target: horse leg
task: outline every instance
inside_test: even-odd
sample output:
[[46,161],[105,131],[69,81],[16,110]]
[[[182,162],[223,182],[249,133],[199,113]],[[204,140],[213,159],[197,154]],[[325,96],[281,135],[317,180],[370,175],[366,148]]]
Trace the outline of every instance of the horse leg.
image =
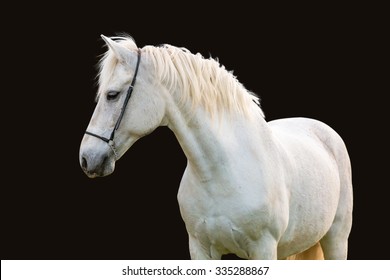
[[343,260],[347,259],[348,244],[348,240],[346,238],[342,238],[337,236],[337,233],[329,232],[324,236],[326,237],[322,238],[320,242],[323,249],[324,257],[325,259],[332,260]]
[[342,259],[347,259],[348,245],[348,239],[352,225],[352,185],[350,180],[350,176],[343,176],[341,173],[341,184],[340,197],[338,206],[334,220],[329,230],[325,235],[320,241],[321,246],[323,250],[325,260],[326,259],[334,259],[338,260]]
[[223,254],[221,254],[215,250],[214,250],[212,246],[207,250],[198,240],[190,235],[189,236],[189,243],[190,255],[192,260],[209,260],[213,259],[216,260],[221,259],[222,255]]
[[340,260],[347,259],[348,243],[348,239],[349,235],[352,225],[352,195],[347,188],[347,190],[342,189],[338,207],[333,223],[328,231],[325,235],[320,241],[321,246],[323,250],[325,260],[326,259],[333,259]]
[[263,234],[263,235],[260,239],[253,243],[250,247],[251,249],[249,253],[249,259],[254,260],[276,260],[277,258],[277,242],[275,238],[270,234]]
[[332,226],[325,236],[320,240],[321,247],[322,247],[325,259],[336,260],[343,260],[347,259],[348,244],[348,240],[349,230],[347,232],[344,227],[336,224]]
[[316,244],[305,251],[302,252],[291,256],[286,259],[288,260],[324,260],[324,256],[320,243],[316,243]]

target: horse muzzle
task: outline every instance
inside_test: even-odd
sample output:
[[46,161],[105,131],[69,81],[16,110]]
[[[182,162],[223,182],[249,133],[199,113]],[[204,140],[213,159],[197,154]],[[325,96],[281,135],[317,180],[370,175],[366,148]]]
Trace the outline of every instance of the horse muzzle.
[[115,165],[115,160],[111,153],[98,153],[91,151],[85,151],[80,150],[80,165],[85,174],[90,178],[101,177],[109,175],[114,171]]

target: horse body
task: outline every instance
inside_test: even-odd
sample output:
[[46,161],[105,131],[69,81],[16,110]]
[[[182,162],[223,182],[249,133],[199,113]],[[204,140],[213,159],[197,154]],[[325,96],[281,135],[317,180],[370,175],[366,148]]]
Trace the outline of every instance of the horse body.
[[[174,47],[148,47],[138,50],[131,39],[122,38],[119,43],[103,37],[110,49],[102,61],[100,75],[99,101],[80,147],[80,164],[89,177],[106,176],[113,172],[116,162],[135,141],[151,132],[160,125],[166,125],[174,132],[188,160],[178,192],[180,210],[188,232],[191,259],[219,259],[223,254],[233,253],[240,257],[250,259],[285,259],[295,254],[304,253],[293,258],[318,255],[321,248],[326,259],[345,259],[347,255],[347,242],[352,223],[352,190],[350,162],[344,143],[333,129],[321,122],[305,118],[292,118],[266,122],[258,105],[258,99],[247,91],[234,77],[216,62]],[[125,111],[119,129],[116,124],[123,96],[130,83],[136,59],[137,55],[142,55],[139,71],[133,94]],[[111,142],[105,143],[110,131],[117,132]]]
[[[340,137],[329,127],[318,121],[302,118],[285,119],[268,123],[260,120],[234,122],[231,118],[223,124],[220,120],[215,121],[219,127],[208,124],[210,119],[199,120],[195,117],[193,121],[201,125],[188,125],[192,130],[177,134],[177,128],[172,127],[189,160],[179,189],[178,198],[182,216],[186,224],[190,242],[191,254],[193,258],[218,258],[227,253],[234,253],[243,258],[284,258],[302,252],[319,242],[331,228],[337,212],[340,195],[340,177],[349,174],[339,174],[338,160],[333,153],[343,149],[344,145]],[[339,245],[340,252],[332,252],[334,258],[346,258],[346,247]],[[337,231],[341,231],[348,237],[351,221],[345,221]],[[191,154],[205,155],[200,158]],[[351,188],[350,184],[342,188]],[[347,211],[351,211],[351,203]],[[266,250],[267,246],[273,247]]]

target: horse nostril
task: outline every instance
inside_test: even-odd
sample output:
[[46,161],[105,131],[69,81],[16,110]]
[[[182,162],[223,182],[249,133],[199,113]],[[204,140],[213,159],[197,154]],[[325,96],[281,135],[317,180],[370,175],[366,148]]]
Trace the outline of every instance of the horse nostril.
[[83,169],[83,170],[87,170],[88,165],[87,162],[86,158],[84,157],[82,157],[82,161],[81,165]]

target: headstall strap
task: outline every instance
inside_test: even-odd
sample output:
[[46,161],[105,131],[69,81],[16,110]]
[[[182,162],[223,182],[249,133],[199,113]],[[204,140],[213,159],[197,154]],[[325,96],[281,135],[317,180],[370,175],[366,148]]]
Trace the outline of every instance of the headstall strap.
[[111,133],[110,138],[107,138],[91,132],[87,131],[84,133],[95,137],[99,139],[100,139],[108,144],[113,152],[116,158],[118,158],[118,155],[115,146],[114,138],[116,130],[118,129],[124,115],[124,113],[131,95],[135,84],[137,75],[138,74],[139,64],[140,66],[141,52],[139,48],[138,51],[137,62],[132,82],[127,91],[127,93],[118,119]]

